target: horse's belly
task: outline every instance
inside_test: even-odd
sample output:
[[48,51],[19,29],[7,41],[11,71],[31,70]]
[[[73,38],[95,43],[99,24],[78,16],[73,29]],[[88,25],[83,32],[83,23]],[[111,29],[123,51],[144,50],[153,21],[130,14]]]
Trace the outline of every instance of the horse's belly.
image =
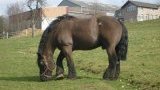
[[98,30],[93,28],[94,29],[90,28],[92,29],[78,29],[80,30],[76,29],[76,32],[75,30],[73,34],[72,32],[73,45],[74,49],[79,50],[88,50],[93,49],[99,46],[98,36],[99,34]]
[[97,38],[86,38],[82,37],[80,38],[74,39],[73,44],[73,49],[76,50],[88,50],[93,49],[99,47],[99,43]]

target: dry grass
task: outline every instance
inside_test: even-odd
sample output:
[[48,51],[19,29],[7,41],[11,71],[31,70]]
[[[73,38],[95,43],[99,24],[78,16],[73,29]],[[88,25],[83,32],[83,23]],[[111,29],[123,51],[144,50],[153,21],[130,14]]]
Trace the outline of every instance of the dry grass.
[[[13,32],[13,37],[11,38],[24,37],[31,37],[32,35],[32,29],[30,28],[26,29],[25,29],[21,31],[14,33]],[[34,34],[35,36],[40,35],[43,33],[43,30],[39,29],[35,29]]]

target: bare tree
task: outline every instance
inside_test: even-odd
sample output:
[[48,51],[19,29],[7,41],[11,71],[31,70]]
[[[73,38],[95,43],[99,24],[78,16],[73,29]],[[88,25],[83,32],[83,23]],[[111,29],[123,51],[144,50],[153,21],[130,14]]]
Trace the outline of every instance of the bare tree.
[[157,3],[160,7],[160,0],[157,0]]
[[31,19],[32,25],[31,23],[32,27],[32,37],[34,37],[35,28],[36,22],[37,19],[38,21],[38,17],[36,16],[39,16],[39,12],[40,13],[38,9],[39,9],[46,5],[46,0],[27,0],[27,6],[30,10],[31,16],[32,21]]
[[93,15],[97,16],[100,15],[101,15],[101,11],[100,11],[102,7],[99,2],[98,0],[93,0],[93,2],[91,6],[90,5]]
[[5,26],[4,17],[2,16],[0,16],[0,33],[2,33],[3,32],[5,27],[3,26]]
[[94,15],[96,15],[98,12],[98,0],[92,0],[94,1],[93,4]]
[[7,9],[7,13],[9,17],[10,20],[9,21],[10,26],[9,24],[10,29],[14,27],[14,29],[11,29],[15,31],[16,29],[16,31],[19,30],[20,30],[20,24],[22,20],[23,15],[22,17],[20,14],[25,11],[24,4],[21,2],[15,2],[17,3],[13,3],[9,5],[8,5]]
[[3,34],[8,31],[8,21],[7,17],[1,16],[0,17],[0,37],[4,37],[4,35]]
[[13,3],[9,5],[8,4],[7,11],[8,16],[15,15],[19,13],[21,13],[25,11],[25,9],[23,5],[23,3],[19,2],[15,2],[17,3]]

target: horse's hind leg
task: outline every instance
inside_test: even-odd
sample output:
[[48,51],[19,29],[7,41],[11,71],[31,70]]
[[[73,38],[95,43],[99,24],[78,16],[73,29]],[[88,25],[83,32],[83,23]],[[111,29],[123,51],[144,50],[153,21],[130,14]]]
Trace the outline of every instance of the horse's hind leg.
[[120,72],[120,59],[118,57],[118,60],[116,64],[116,73],[115,78],[118,79]]
[[107,49],[108,57],[109,61],[109,65],[105,72],[103,76],[103,79],[112,80],[114,80],[118,78],[117,74],[118,75],[119,75],[117,71],[115,70],[118,69],[117,67],[121,64],[117,65],[119,64],[117,64],[118,60],[115,49],[114,47],[110,47],[108,48]]
[[71,79],[76,78],[76,72],[74,64],[72,57],[72,46],[71,45],[69,46],[63,46],[63,52],[65,56],[67,61],[68,71],[68,78]]
[[56,79],[59,80],[64,78],[64,72],[63,63],[62,62],[65,56],[64,55],[62,51],[59,53],[59,55],[57,59],[56,66],[57,64],[56,73]]

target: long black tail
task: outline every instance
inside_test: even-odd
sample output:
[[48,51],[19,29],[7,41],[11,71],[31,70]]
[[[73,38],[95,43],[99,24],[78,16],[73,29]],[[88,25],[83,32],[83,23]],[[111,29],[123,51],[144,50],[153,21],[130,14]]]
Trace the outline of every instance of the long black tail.
[[122,26],[122,30],[123,28],[122,33],[121,40],[120,41],[116,47],[116,52],[119,59],[120,60],[126,60],[127,58],[128,44],[128,33],[127,29],[123,23],[124,22],[122,22],[119,20],[118,20]]

